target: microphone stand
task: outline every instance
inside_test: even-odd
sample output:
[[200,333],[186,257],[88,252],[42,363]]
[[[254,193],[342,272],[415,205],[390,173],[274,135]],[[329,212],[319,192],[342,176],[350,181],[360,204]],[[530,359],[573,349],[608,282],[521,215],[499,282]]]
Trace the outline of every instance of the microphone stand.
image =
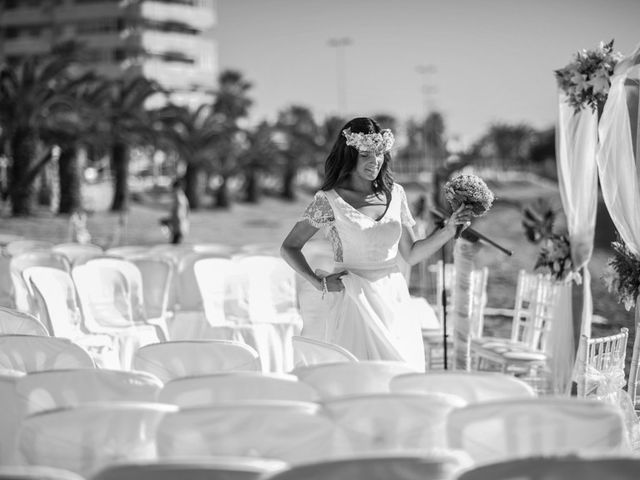
[[[443,286],[441,296],[443,328],[443,353],[444,369],[448,370],[448,350],[447,341],[448,337],[447,328],[447,306],[446,283],[446,263],[445,246],[441,247],[442,277],[441,281]],[[490,245],[497,249],[506,255],[511,256],[513,252],[495,242],[476,230],[471,228],[464,229],[460,236],[466,240],[473,242],[481,241]],[[450,216],[446,212],[438,208],[432,207],[428,210],[437,220],[438,225],[443,226],[445,220]]]

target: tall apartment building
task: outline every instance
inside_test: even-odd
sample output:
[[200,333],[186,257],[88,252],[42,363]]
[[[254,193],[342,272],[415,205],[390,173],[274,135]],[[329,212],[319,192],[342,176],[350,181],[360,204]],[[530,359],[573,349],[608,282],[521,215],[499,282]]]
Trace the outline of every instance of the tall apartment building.
[[155,80],[172,92],[172,100],[178,104],[195,106],[210,98],[217,81],[217,47],[214,36],[216,17],[214,0],[0,0],[0,60],[14,62],[26,56],[47,55],[55,43],[73,39],[85,46],[87,67],[109,76],[116,76],[128,72],[140,73]]

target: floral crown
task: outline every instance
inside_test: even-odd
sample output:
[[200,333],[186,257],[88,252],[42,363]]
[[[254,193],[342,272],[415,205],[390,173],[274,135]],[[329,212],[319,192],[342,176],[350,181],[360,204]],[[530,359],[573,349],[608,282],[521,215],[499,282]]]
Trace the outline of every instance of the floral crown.
[[391,150],[394,144],[395,140],[394,136],[390,129],[384,129],[377,133],[371,133],[367,134],[361,133],[352,133],[350,127],[342,131],[342,133],[346,139],[346,144],[355,148],[360,152],[367,152],[384,153]]

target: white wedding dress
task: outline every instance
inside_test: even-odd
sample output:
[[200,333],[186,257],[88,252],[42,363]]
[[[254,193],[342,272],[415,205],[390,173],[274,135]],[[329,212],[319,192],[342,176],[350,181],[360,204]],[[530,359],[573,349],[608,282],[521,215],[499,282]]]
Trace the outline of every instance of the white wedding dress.
[[404,189],[396,183],[392,191],[391,200],[383,216],[376,220],[360,212],[344,200],[335,190],[318,191],[301,218],[317,228],[321,228],[332,244],[335,265],[334,272],[349,271],[342,279],[345,291],[327,294],[322,304],[326,309],[325,340],[346,348],[360,360],[391,360],[408,362],[419,371],[425,371],[424,349],[419,319],[413,310],[407,284],[397,264],[398,246],[403,226],[412,227],[415,223],[409,209]]

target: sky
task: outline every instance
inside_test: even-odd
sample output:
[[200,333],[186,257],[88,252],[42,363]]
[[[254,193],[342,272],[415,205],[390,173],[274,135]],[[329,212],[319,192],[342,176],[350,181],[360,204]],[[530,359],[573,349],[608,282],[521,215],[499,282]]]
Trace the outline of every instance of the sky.
[[[332,113],[347,118],[389,113],[401,120],[424,117],[427,112],[439,110],[444,116],[448,134],[467,144],[478,138],[493,122],[526,123],[536,128],[554,126],[557,109],[557,91],[553,70],[569,63],[577,50],[596,48],[600,42],[615,39],[614,49],[629,55],[640,43],[640,0],[217,0],[217,28],[219,69],[238,69],[253,83],[251,120],[274,119],[280,110],[294,104],[308,106],[319,120]],[[341,47],[330,47],[330,40],[349,38],[349,44]]]

